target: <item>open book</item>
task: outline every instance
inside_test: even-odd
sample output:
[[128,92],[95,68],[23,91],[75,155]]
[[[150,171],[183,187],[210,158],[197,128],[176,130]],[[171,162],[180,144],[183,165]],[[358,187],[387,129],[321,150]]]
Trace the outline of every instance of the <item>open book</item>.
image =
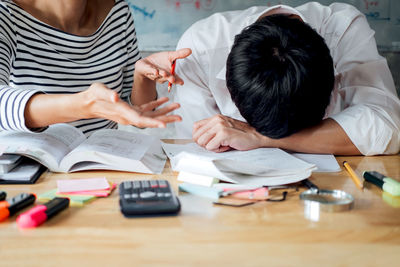
[[261,148],[248,151],[230,151],[222,153],[216,153],[208,151],[201,147],[193,143],[182,145],[162,143],[162,147],[171,161],[172,170],[213,177],[223,181],[234,183],[258,186],[270,186],[287,184],[297,182],[307,178],[311,175],[312,171],[316,170],[316,166],[299,159],[280,149],[274,148]]
[[41,133],[11,132],[0,132],[0,145],[5,146],[4,153],[22,155],[33,159],[39,162],[54,172],[72,172],[84,170],[97,170],[99,169],[146,173],[161,173],[165,165],[166,159],[161,146],[161,141],[155,137],[135,133],[112,129],[105,129],[97,131],[88,138],[78,129],[68,124],[57,124],[50,127]]

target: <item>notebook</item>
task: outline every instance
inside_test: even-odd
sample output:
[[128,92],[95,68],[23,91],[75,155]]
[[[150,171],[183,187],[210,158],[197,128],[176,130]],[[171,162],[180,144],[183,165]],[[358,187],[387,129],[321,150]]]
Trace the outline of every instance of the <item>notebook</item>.
[[18,165],[22,159],[22,156],[9,154],[2,154],[0,157],[0,174],[3,174],[8,172]]
[[31,184],[35,183],[40,176],[46,169],[44,166],[28,158],[24,158],[17,166],[7,173],[0,174],[0,184]]

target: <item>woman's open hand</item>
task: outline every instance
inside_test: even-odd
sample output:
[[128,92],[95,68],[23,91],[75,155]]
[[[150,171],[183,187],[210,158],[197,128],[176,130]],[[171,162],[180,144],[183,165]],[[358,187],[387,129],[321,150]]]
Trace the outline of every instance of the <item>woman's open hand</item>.
[[103,84],[99,83],[93,83],[89,88],[89,89],[79,94],[83,102],[82,107],[84,111],[83,118],[102,118],[114,121],[121,124],[128,125],[133,125],[142,128],[148,127],[155,128],[165,128],[167,123],[181,121],[181,117],[176,115],[169,115],[167,114],[180,107],[178,103],[173,103],[165,107],[155,110],[170,99],[164,97],[139,106],[131,106],[119,98],[118,94],[107,87]]

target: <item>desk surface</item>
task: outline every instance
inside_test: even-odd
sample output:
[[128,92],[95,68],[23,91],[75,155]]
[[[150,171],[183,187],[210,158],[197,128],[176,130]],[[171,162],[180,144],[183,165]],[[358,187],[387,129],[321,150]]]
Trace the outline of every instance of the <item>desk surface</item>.
[[[0,224],[0,266],[51,266],[80,264],[76,266],[98,265],[105,266],[141,265],[164,266],[190,265],[209,266],[227,265],[236,266],[300,266],[304,265],[319,266],[323,265],[358,266],[393,266],[400,261],[400,205],[399,200],[390,204],[383,199],[381,190],[369,183],[363,192],[357,188],[344,170],[336,173],[314,173],[310,180],[323,189],[341,189],[353,195],[355,199],[354,210],[338,213],[321,213],[317,219],[311,220],[305,218],[303,207],[299,200],[299,193],[305,189],[301,187],[300,192],[290,191],[287,201],[278,203],[260,202],[250,206],[239,208],[215,206],[210,200],[183,193],[179,193],[182,209],[179,216],[168,217],[125,219],[119,211],[118,196],[117,190],[108,198],[98,199],[80,208],[72,207],[53,218],[37,229],[22,231],[18,230],[15,221],[15,216]],[[89,172],[70,174],[56,174],[47,172],[33,185],[1,185],[0,190],[6,190],[10,197],[23,192],[42,193],[56,187],[56,180],[106,176],[109,180],[117,183],[129,179],[156,179],[162,177],[168,179],[177,191],[176,173],[172,171],[168,162],[162,176],[114,172]],[[339,165],[346,159],[360,175],[365,170],[375,170],[400,180],[400,156],[381,156],[379,157],[337,157]]]

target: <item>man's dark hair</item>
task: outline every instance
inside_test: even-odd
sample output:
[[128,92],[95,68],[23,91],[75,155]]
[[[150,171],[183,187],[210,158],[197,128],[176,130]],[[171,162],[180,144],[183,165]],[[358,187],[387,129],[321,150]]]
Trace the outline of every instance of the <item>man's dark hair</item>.
[[288,136],[305,128],[318,124],[325,115],[325,111],[330,101],[330,97],[334,84],[334,76],[333,61],[328,48],[323,38],[307,24],[298,19],[279,14],[264,17],[243,30],[235,39],[232,49],[228,57],[226,77],[227,83],[232,99],[247,122],[260,133],[271,138],[280,138]]

